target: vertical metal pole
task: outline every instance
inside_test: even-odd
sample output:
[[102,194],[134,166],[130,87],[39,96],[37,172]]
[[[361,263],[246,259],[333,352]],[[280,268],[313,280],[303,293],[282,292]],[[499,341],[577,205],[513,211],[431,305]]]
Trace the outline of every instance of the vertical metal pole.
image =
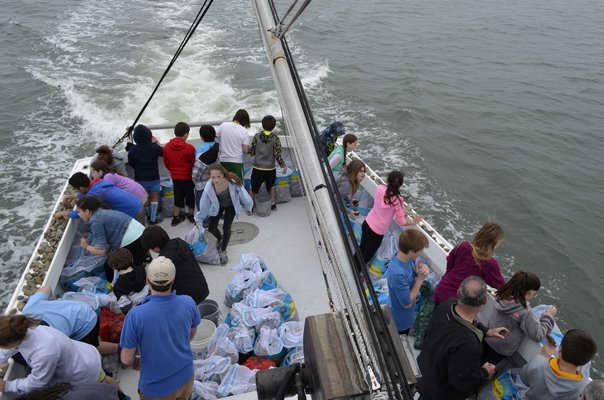
[[[315,148],[310,130],[291,75],[288,63],[280,40],[275,34],[275,21],[267,0],[252,0],[256,14],[261,36],[266,52],[282,111],[283,119],[288,131],[303,154],[308,167],[307,174],[303,177],[314,187],[326,184],[322,171],[324,167],[320,161]],[[345,272],[349,287],[355,287],[355,283],[352,273],[352,267],[345,248],[346,238],[342,236],[338,228],[338,214],[331,202],[327,187],[325,187],[315,192],[318,203],[317,211],[324,221],[332,239],[334,255]],[[361,301],[355,291],[356,302]]]

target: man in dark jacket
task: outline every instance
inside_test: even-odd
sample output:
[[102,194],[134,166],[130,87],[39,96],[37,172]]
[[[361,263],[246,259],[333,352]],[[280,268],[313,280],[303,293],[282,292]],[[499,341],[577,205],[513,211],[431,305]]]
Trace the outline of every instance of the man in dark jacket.
[[170,239],[168,233],[158,225],[146,227],[140,239],[143,247],[157,253],[161,256],[168,258],[172,261],[176,269],[176,276],[172,288],[179,295],[188,295],[198,304],[205,300],[209,294],[209,290],[207,282],[203,273],[192,251],[187,243],[183,240],[179,238]]
[[472,393],[477,391],[482,384],[492,377],[495,371],[495,365],[485,362],[481,367],[482,347],[482,340],[485,336],[502,337],[507,333],[507,329],[502,327],[489,329],[475,320],[481,308],[487,301],[487,288],[485,283],[480,277],[472,276],[463,281],[458,292],[459,299],[450,299],[438,306],[430,323],[418,360],[422,378],[419,384],[420,398],[427,400],[464,400]]

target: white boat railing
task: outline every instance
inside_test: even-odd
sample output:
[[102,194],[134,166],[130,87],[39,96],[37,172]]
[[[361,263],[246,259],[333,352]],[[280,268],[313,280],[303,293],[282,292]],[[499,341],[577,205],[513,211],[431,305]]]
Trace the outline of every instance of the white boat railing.
[[[32,263],[39,259],[39,250],[48,242],[45,236],[51,230],[54,219],[53,214],[58,211],[62,203],[62,196],[59,196],[56,201],[38,241],[26,266],[16,286],[12,296],[4,312],[5,315],[18,312],[18,303],[29,296],[23,292],[26,282],[28,274],[32,272]],[[46,274],[42,284],[54,287],[57,285],[61,271],[66,260],[70,247],[70,243],[77,227],[77,222],[68,218],[64,233],[56,247],[54,254],[46,270]],[[88,165],[88,159],[81,159],[76,162],[69,175],[82,170]],[[61,194],[65,193],[69,186],[67,179],[60,192]],[[69,243],[64,242],[69,241]]]
[[[424,220],[414,226],[417,229],[421,230],[428,239],[429,243],[428,247],[424,250],[424,254],[431,262],[430,268],[439,276],[444,275],[446,266],[446,258],[449,252],[454,247],[445,239],[426,221]],[[361,186],[374,198],[377,185],[385,185],[384,181],[369,165],[365,164],[366,178],[361,182]],[[408,203],[405,203],[407,217],[418,214]],[[352,152],[348,154],[348,159],[357,159],[362,160],[356,153]]]
[[[216,120],[191,122],[187,122],[191,128],[197,127],[201,127],[202,125],[206,125],[217,126],[225,122],[229,122],[232,120]],[[165,130],[174,128],[175,124],[171,123],[165,124],[157,124],[145,125],[151,130]],[[249,120],[251,124],[257,124],[262,122],[262,118],[253,118]],[[283,117],[281,116],[274,116],[277,122],[283,122]]]

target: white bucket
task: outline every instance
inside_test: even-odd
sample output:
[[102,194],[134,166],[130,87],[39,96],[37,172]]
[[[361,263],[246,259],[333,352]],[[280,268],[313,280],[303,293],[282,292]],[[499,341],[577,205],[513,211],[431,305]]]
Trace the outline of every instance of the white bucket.
[[216,332],[216,325],[211,321],[206,319],[202,319],[201,322],[197,328],[196,336],[190,342],[192,353],[200,353],[204,351],[209,342],[215,338]]

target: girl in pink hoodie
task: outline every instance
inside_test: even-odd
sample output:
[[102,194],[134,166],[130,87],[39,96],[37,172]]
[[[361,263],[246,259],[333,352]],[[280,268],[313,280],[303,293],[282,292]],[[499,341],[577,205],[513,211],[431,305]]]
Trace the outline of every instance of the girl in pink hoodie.
[[[403,184],[404,174],[399,171],[392,171],[387,178],[387,186],[379,185],[376,189],[374,197],[374,205],[368,214],[362,225],[362,235],[360,247],[365,263],[369,262],[372,257],[380,246],[384,235],[388,231],[393,219],[394,219],[399,226],[403,226],[407,224],[404,207],[404,199],[400,192],[400,188]],[[416,224],[422,220],[422,216],[417,215],[412,219],[411,224]]]

